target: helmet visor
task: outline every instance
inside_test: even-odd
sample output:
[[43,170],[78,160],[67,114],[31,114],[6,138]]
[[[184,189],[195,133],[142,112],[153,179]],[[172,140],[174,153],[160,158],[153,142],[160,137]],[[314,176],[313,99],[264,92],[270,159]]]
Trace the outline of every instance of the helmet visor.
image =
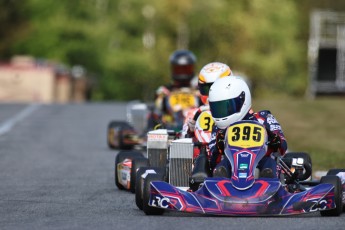
[[243,91],[238,97],[230,99],[228,99],[220,101],[209,102],[211,112],[213,117],[216,118],[224,118],[236,113],[240,112],[242,107],[244,103],[245,98],[245,94]]
[[201,95],[207,96],[209,95],[209,91],[211,86],[213,83],[200,83],[199,81],[198,86],[199,90]]
[[194,65],[173,65],[172,68],[172,73],[175,75],[193,75],[194,73]]

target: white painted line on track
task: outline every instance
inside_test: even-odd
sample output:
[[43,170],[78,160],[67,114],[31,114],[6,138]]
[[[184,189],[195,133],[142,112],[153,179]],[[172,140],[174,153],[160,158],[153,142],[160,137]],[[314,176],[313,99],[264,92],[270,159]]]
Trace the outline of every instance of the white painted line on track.
[[22,120],[28,116],[41,106],[41,104],[31,104],[27,106],[22,111],[18,113],[13,117],[0,124],[0,136],[10,131],[16,123]]

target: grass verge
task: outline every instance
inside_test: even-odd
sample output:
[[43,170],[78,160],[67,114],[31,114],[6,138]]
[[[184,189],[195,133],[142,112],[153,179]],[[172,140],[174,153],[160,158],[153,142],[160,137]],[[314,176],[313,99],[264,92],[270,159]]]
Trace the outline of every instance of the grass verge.
[[331,168],[345,168],[345,97],[330,97],[326,98],[319,98],[315,100],[309,100],[302,98],[286,98],[279,100],[269,100],[259,99],[253,101],[253,109],[257,111],[266,109],[271,111],[281,125],[288,143],[288,149],[291,151],[299,151],[308,152],[311,156],[313,163],[313,171],[320,170],[327,170]]

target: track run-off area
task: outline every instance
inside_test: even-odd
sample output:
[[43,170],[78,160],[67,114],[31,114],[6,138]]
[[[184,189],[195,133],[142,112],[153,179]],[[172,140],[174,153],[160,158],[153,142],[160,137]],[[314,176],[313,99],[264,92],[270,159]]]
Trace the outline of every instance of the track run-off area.
[[159,229],[163,230],[174,229],[253,229],[257,230],[280,229],[344,229],[345,219],[345,213],[338,217],[323,217],[318,213],[294,216],[276,217],[228,217],[206,216],[173,212],[167,212],[162,216],[147,216],[136,207],[134,194],[126,191],[119,191],[114,184],[114,159],[118,152],[108,148],[106,138],[107,126],[110,120],[125,120],[126,103],[93,103],[60,105],[32,104],[0,104],[0,229],[141,229]]

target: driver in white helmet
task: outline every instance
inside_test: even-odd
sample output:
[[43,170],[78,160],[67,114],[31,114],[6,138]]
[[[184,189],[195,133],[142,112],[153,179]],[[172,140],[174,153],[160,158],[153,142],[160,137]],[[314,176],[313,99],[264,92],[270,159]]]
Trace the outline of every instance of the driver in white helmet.
[[235,122],[242,120],[255,120],[264,125],[268,133],[269,139],[268,143],[269,143],[265,157],[259,162],[258,167],[261,173],[260,174],[261,177],[278,177],[276,161],[272,158],[270,156],[272,152],[278,152],[282,155],[284,155],[287,149],[287,143],[280,125],[270,111],[266,110],[255,112],[251,109],[252,104],[251,99],[251,94],[247,84],[241,77],[233,76],[232,77],[220,78],[215,81],[211,86],[208,99],[212,116],[215,122],[215,125],[212,131],[211,139],[209,146],[212,155],[210,162],[211,169],[214,177],[231,177],[231,167],[230,163],[226,157],[221,157],[224,151],[224,139],[226,128]]
[[205,65],[200,71],[198,78],[198,88],[200,93],[200,97],[203,104],[199,108],[192,111],[190,113],[186,118],[186,120],[183,126],[182,136],[189,137],[193,137],[195,128],[196,120],[200,114],[204,111],[209,111],[208,99],[209,89],[216,79],[224,77],[231,76],[232,72],[229,66],[223,63],[219,62],[212,62]]

